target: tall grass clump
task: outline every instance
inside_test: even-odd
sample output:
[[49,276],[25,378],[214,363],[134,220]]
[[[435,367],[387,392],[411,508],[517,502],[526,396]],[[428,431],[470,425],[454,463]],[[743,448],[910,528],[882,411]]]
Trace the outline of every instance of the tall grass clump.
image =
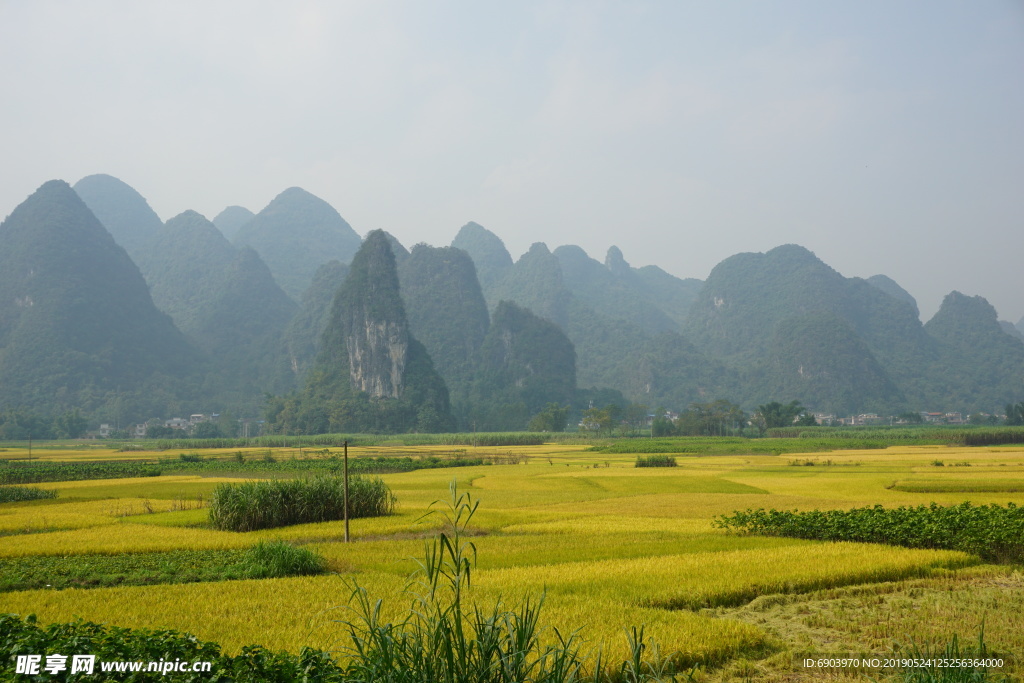
[[638,456],[635,463],[635,467],[676,467],[678,464],[674,456],[664,455],[652,455],[648,456]]
[[[222,483],[214,489],[210,501],[210,522],[217,529],[242,532],[297,524],[330,521],[343,519],[345,514],[343,477],[320,476],[307,479],[252,481],[239,484]],[[396,500],[388,487],[379,478],[350,477],[348,518],[383,516],[393,513]]]
[[258,579],[323,574],[327,569],[327,561],[323,556],[309,549],[298,547],[284,541],[261,541],[244,553],[240,562],[247,578]]
[[[424,555],[405,592],[413,598],[408,614],[398,623],[382,621],[382,599],[372,600],[367,590],[353,581],[349,604],[356,617],[341,623],[345,626],[347,663],[343,664],[346,681],[358,682],[431,683],[575,683],[610,680],[599,659],[581,655],[576,634],[564,635],[553,627],[549,633],[539,625],[544,597],[527,597],[512,608],[499,601],[490,607],[471,604],[467,595],[476,558],[476,545],[464,539],[465,531],[478,506],[467,493],[459,494],[453,481],[442,533],[425,543]],[[630,644],[633,657],[612,672],[616,679],[634,682],[662,680],[667,666],[663,660],[651,664],[644,656],[645,651],[657,652],[657,648],[645,642],[642,629],[633,629]]]
[[57,491],[53,490],[41,489],[33,487],[5,486],[0,486],[0,503],[17,502],[27,501],[41,499],[51,499],[57,497]]

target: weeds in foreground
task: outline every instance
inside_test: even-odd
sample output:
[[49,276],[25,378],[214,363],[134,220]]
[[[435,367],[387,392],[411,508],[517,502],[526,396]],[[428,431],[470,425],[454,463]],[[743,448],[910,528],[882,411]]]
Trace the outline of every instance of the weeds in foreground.
[[[609,676],[602,664],[600,654],[582,655],[576,633],[564,634],[553,626],[549,632],[539,625],[545,596],[527,598],[510,608],[500,601],[488,608],[469,603],[466,596],[476,562],[476,545],[465,539],[465,531],[479,504],[467,493],[459,493],[453,481],[443,532],[425,543],[424,554],[405,591],[413,598],[408,614],[396,624],[382,620],[382,599],[372,599],[367,590],[352,580],[349,605],[356,617],[341,622],[347,631],[345,680],[384,683],[576,683],[621,680],[634,683],[658,680],[675,680],[655,643],[646,640],[642,626],[628,634],[632,656]],[[643,656],[649,649],[655,661]]]
[[[913,641],[907,651],[900,654],[900,658],[928,663],[928,665],[902,668],[894,680],[898,683],[1010,683],[1010,677],[992,670],[997,666],[986,666],[986,662],[1002,662],[1003,660],[989,651],[984,641],[984,624],[979,631],[978,646],[961,647],[956,634],[944,647],[935,645],[921,645]],[[958,661],[971,662],[966,666],[955,666],[951,664]],[[981,665],[975,666],[978,661]]]

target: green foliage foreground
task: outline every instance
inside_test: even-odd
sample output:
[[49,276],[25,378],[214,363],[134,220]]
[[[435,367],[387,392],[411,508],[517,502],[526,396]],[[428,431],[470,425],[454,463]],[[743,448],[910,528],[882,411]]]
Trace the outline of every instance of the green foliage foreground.
[[190,634],[167,630],[127,629],[80,621],[39,626],[32,614],[24,620],[13,614],[0,614],[0,652],[4,653],[1,660],[0,681],[28,680],[25,676],[14,674],[16,657],[24,654],[71,653],[96,655],[97,664],[92,675],[76,674],[74,680],[84,683],[116,680],[123,681],[152,681],[156,675],[142,672],[119,675],[101,671],[101,663],[110,661],[145,662],[165,661],[212,662],[211,672],[174,674],[173,681],[187,683],[258,683],[304,681],[347,681],[327,653],[305,647],[299,655],[271,651],[259,646],[246,646],[238,656],[224,655],[216,643],[200,641]]
[[[210,502],[210,521],[214,528],[241,532],[299,524],[339,520],[345,517],[344,481],[342,477],[320,476],[308,479],[251,481],[238,484],[221,483],[214,489]],[[382,516],[394,511],[395,499],[390,490],[380,479],[352,476],[349,481],[348,518]]]
[[802,512],[757,509],[721,516],[715,520],[716,526],[754,534],[834,541],[872,542],[915,548],[958,550],[976,555],[987,561],[1001,563],[1024,563],[1024,509],[1010,502],[1005,508],[996,504],[977,506],[965,502],[958,505],[946,507],[936,504],[888,509],[880,505],[849,510],[814,511]]

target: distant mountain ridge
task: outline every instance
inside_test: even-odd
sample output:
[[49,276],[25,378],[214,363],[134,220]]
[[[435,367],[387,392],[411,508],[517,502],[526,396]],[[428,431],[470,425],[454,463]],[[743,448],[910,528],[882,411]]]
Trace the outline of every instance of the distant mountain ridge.
[[[376,431],[482,426],[518,430],[547,403],[576,402],[588,396],[621,394],[652,409],[726,398],[751,409],[761,402],[798,400],[814,410],[844,414],[932,409],[993,412],[1024,399],[1024,337],[983,299],[952,292],[932,319],[922,325],[915,299],[893,279],[881,274],[865,279],[844,277],[798,244],[728,257],[704,281],[678,278],[654,266],[634,268],[614,245],[599,262],[578,246],[537,243],[515,261],[499,237],[475,222],[463,225],[449,247],[415,246],[410,253],[393,235],[376,230],[366,258],[378,265],[354,273],[345,263],[367,246],[331,206],[298,187],[285,190],[257,215],[232,206],[216,217],[227,231],[237,230],[233,245],[216,225],[192,211],[162,223],[139,192],[114,177],[99,175],[81,179],[72,193],[64,182],[46,183],[5,221],[0,257],[0,383],[0,405],[29,406],[45,412],[77,407],[101,416],[130,399],[132,419],[203,404],[253,414],[267,392],[280,395],[299,387],[302,421],[287,416],[300,405],[277,400],[278,416],[293,429],[360,424]],[[354,349],[344,374],[340,365],[339,348]],[[373,402],[391,400],[401,409],[381,412]],[[381,338],[407,339],[378,353]],[[310,407],[329,396],[335,411]],[[402,362],[383,372],[392,350]],[[40,268],[51,274],[47,282],[32,277]],[[349,323],[339,323],[338,310],[350,311]]]
[[149,205],[145,198],[133,188],[117,178],[104,174],[94,174],[83,178],[74,185],[74,190],[113,237],[115,241],[125,249],[133,259],[137,259],[146,249],[163,225],[162,221]]
[[310,284],[318,266],[333,259],[348,264],[360,246],[361,238],[330,204],[300,188],[294,187],[282,192],[254,217],[239,227],[232,241],[237,246],[250,246],[263,258],[283,290],[296,301]]
[[256,216],[247,208],[235,205],[227,207],[218,214],[212,221],[225,238],[230,241],[234,239],[240,228]]

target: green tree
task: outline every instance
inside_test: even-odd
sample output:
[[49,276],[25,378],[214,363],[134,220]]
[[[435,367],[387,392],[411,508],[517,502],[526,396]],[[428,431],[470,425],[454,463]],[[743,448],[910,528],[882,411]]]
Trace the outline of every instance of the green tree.
[[796,425],[801,426],[806,426],[811,427],[818,426],[818,423],[813,413],[805,412],[799,416],[795,423]]
[[649,408],[647,404],[639,403],[629,403],[625,408],[623,412],[623,417],[624,423],[632,434],[643,430],[646,426],[649,413]]
[[699,436],[718,436],[731,435],[742,429],[746,421],[746,413],[738,406],[723,398],[710,403],[692,403],[687,410],[680,414],[678,429],[680,434]]
[[192,434],[193,438],[220,438],[224,436],[224,434],[218,425],[213,422],[200,422],[193,427]]
[[565,429],[570,407],[561,405],[557,403],[548,403],[545,409],[534,416],[530,421],[528,428],[530,431],[549,432],[561,432]]
[[78,409],[66,412],[58,416],[54,421],[54,431],[59,438],[77,438],[83,435],[87,428],[88,424],[86,419],[82,417]]
[[585,430],[595,432],[601,434],[610,432],[613,424],[613,420],[607,409],[591,408],[583,412],[582,426]]
[[1024,402],[1014,404],[1006,404],[1006,416],[1005,425],[1024,425]]
[[655,418],[652,424],[652,436],[656,437],[671,436],[675,435],[677,433],[675,424],[662,413],[662,415]]
[[753,417],[753,421],[762,436],[769,429],[783,427],[792,425],[797,417],[806,411],[799,401],[795,400],[786,405],[775,401],[757,407]]

